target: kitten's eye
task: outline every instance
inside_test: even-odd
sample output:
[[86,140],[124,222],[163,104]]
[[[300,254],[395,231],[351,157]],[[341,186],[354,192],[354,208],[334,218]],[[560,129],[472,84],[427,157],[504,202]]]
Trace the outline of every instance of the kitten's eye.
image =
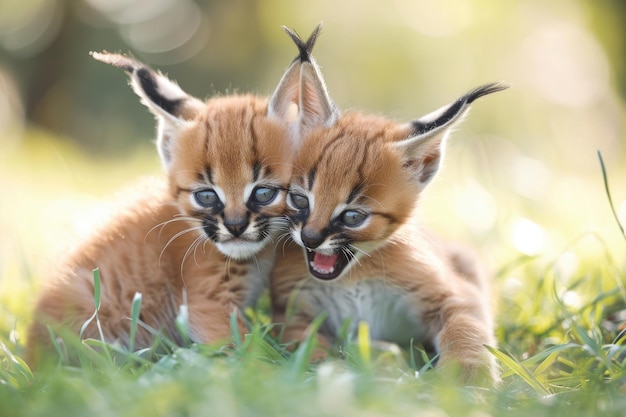
[[293,205],[297,208],[303,210],[308,208],[309,206],[309,202],[308,198],[302,195],[293,193],[290,193],[290,198]]
[[214,206],[220,202],[219,198],[216,193],[212,190],[203,190],[194,192],[194,198],[198,204],[204,207],[210,207]]
[[345,225],[350,227],[354,227],[358,226],[363,223],[368,216],[369,215],[361,211],[351,210],[345,210],[341,215],[341,220]]
[[277,194],[277,190],[273,188],[265,187],[257,187],[253,192],[253,200],[260,204],[268,204],[272,202],[275,198]]

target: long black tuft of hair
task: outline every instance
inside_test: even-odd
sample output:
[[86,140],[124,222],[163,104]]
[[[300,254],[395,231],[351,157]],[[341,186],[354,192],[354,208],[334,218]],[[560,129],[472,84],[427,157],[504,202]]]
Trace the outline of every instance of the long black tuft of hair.
[[477,99],[483,96],[504,90],[510,87],[507,83],[503,82],[493,82],[481,86],[465,94],[460,100],[464,101],[468,104],[470,104]]
[[296,45],[299,51],[299,56],[295,59],[301,62],[311,62],[311,52],[319,35],[320,35],[322,27],[321,21],[315,28],[305,43],[300,36],[296,31],[285,26],[282,26],[282,28],[292,40]]
[[128,73],[131,77],[135,77],[143,93],[154,104],[170,114],[175,114],[183,100],[181,99],[174,99],[167,97],[160,92],[158,86],[157,75],[152,69],[133,58],[120,54],[104,52],[92,52],[89,53],[93,58],[104,63],[112,65],[123,70]]
[[418,120],[412,122],[415,135],[421,135],[438,129],[446,125],[457,118],[467,107],[467,106],[480,97],[507,89],[509,85],[503,82],[492,82],[476,88],[468,92],[460,97],[433,120],[426,121]]

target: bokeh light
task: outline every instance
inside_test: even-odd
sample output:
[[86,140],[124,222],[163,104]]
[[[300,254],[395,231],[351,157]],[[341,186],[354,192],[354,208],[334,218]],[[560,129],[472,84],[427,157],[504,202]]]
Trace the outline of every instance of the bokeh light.
[[523,218],[516,218],[511,225],[511,240],[515,248],[520,252],[527,255],[536,255],[540,253],[545,249],[547,242],[547,237],[545,231],[540,225],[530,220]]
[[0,7],[0,45],[20,57],[28,57],[42,52],[54,41],[63,23],[64,17],[61,8],[61,0],[30,0],[26,1],[14,0],[5,0]]

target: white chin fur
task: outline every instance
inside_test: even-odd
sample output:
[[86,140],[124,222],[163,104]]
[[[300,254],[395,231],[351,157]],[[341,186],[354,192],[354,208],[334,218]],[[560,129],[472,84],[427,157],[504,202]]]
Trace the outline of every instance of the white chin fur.
[[237,241],[233,242],[228,242],[216,243],[216,247],[225,255],[232,258],[239,260],[250,258],[254,256],[263,249],[266,245],[268,241],[250,242],[246,242]]

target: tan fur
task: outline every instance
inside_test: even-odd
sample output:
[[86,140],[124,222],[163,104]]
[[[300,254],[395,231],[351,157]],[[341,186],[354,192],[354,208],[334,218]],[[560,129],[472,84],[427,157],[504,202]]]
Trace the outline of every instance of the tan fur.
[[[275,323],[285,323],[283,342],[304,339],[309,323],[324,311],[328,316],[319,332],[321,346],[329,346],[337,342],[339,329],[346,318],[353,321],[351,329],[356,330],[356,321],[369,321],[372,337],[405,345],[412,339],[436,347],[440,354],[438,365],[442,373],[459,378],[464,383],[490,384],[498,380],[495,360],[482,345],[495,345],[487,280],[472,255],[458,246],[449,246],[439,241],[421,228],[413,210],[423,187],[414,180],[413,169],[431,155],[427,151],[421,159],[408,161],[395,144],[409,136],[406,125],[400,125],[382,118],[348,112],[333,127],[316,129],[304,142],[295,160],[291,191],[308,195],[311,206],[308,215],[291,214],[293,238],[298,241],[304,230],[326,237],[320,251],[330,252],[333,244],[347,236],[359,261],[340,278],[324,281],[313,277],[308,269],[305,249],[292,243],[285,246],[284,255],[278,259],[271,276],[271,292]],[[337,226],[340,211],[353,208],[371,213],[363,227],[350,228]],[[350,196],[356,188],[357,199],[350,203]]]
[[[141,321],[175,342],[181,341],[174,323],[180,307],[186,301],[188,306],[191,337],[194,342],[205,343],[227,340],[230,334],[229,319],[233,310],[253,304],[273,263],[274,245],[270,243],[257,253],[244,259],[229,259],[208,239],[203,229],[205,219],[212,216],[222,223],[221,214],[214,215],[193,205],[191,191],[198,189],[219,187],[224,192],[224,216],[246,216],[245,188],[252,182],[256,165],[262,182],[279,188],[276,203],[259,211],[263,216],[277,218],[283,214],[285,190],[290,176],[291,151],[286,127],[267,118],[267,100],[249,96],[231,96],[212,99],[190,119],[170,145],[171,158],[166,178],[150,180],[138,187],[134,197],[74,251],[48,280],[37,302],[34,322],[29,330],[27,352],[28,362],[36,365],[41,354],[49,350],[51,345],[47,324],[59,331],[64,328],[76,334],[94,311],[93,268],[99,268],[102,283],[100,317],[105,340],[128,345],[129,338],[131,303],[136,292],[142,293]],[[145,348],[152,344],[154,336],[140,326],[134,347]],[[101,338],[93,322],[87,327],[84,337]],[[260,214],[251,212],[247,214],[252,224]],[[211,170],[212,183],[207,181],[207,167]],[[240,319],[240,332],[245,329]]]

